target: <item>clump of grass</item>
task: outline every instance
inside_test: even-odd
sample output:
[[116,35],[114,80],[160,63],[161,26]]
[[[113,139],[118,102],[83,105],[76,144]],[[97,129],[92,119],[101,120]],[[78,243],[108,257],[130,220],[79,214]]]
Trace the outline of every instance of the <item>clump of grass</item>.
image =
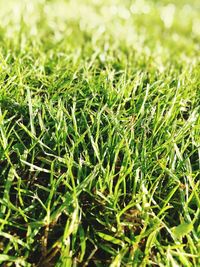
[[199,43],[199,2],[194,0],[186,1],[121,1],[56,1],[10,1],[6,4],[0,3],[0,68],[1,72],[0,121],[0,263],[4,266],[199,266],[199,242],[200,232],[199,223],[200,201],[199,192],[200,144]]

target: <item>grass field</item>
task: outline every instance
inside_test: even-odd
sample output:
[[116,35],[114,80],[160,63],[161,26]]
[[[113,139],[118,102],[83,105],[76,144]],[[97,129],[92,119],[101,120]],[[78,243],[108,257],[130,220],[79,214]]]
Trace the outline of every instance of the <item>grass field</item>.
[[154,0],[68,0],[33,0],[0,0],[0,226],[0,266],[32,267],[108,266],[112,267],[127,266],[157,266],[161,267],[200,266],[200,88],[200,0],[158,1]]

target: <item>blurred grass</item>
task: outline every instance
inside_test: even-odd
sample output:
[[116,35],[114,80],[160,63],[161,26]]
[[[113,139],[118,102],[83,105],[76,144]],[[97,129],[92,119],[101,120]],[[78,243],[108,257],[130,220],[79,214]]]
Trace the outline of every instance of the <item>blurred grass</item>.
[[53,0],[17,1],[9,0],[0,2],[0,146],[0,261],[3,266],[184,266],[199,266],[200,238],[199,219],[200,202],[199,191],[200,141],[200,118],[199,114],[200,98],[199,81],[200,1],[131,1],[111,0],[75,1]]

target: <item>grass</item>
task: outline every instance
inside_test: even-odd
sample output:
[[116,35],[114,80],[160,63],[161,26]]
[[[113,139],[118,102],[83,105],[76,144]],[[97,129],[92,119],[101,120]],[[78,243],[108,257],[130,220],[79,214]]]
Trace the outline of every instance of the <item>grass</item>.
[[200,266],[200,115],[200,56],[199,51],[200,5],[198,0],[161,1],[79,0],[73,1],[55,0],[15,1],[0,1],[0,177],[0,266],[74,266],[108,266],[112,267],[125,266]]

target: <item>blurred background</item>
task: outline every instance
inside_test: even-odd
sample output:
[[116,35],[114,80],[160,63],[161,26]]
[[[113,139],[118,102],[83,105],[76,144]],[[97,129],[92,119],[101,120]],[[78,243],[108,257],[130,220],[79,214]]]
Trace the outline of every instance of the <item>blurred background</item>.
[[[192,45],[200,36],[200,1],[196,0],[186,0],[172,1],[165,0],[161,1],[151,0],[137,0],[133,1],[125,0],[73,0],[69,1],[59,0],[36,0],[32,1],[24,0],[0,0],[0,38],[14,39],[20,35],[22,48],[29,39],[29,37],[36,42],[40,40],[47,43],[60,42],[65,38],[69,38],[74,47],[78,47],[81,43],[90,41],[94,46],[107,41],[107,45],[117,45],[123,40],[125,45],[129,45],[139,50],[146,47],[146,43],[148,43],[148,47],[154,49],[159,49],[160,46],[177,45],[184,48],[184,42],[190,40]],[[196,49],[195,46],[190,48]],[[158,44],[162,41],[162,45]],[[47,38],[48,33],[48,40],[43,38]]]
[[[10,48],[10,53],[17,55],[19,53],[34,53],[39,66],[43,66],[47,59],[52,59],[52,64],[56,63],[60,57],[66,57],[66,60],[72,60],[74,65],[80,60],[90,60],[92,65],[91,55],[95,61],[96,55],[102,64],[113,60],[113,56],[121,62],[126,57],[138,63],[142,69],[145,60],[149,65],[149,71],[154,71],[163,72],[170,69],[172,64],[177,68],[181,61],[180,68],[184,65],[189,67],[198,63],[199,58],[200,38],[200,1],[196,0],[163,1],[149,0],[137,0],[133,1],[125,0],[73,0],[69,1],[59,0],[36,0],[32,1],[24,0],[0,0],[0,52],[5,56],[4,49],[8,57],[8,48]],[[73,58],[70,59],[70,53],[73,51]],[[45,52],[46,58],[44,58],[44,54],[40,52]],[[74,56],[75,50],[77,57]],[[4,67],[0,65],[1,70]],[[125,66],[120,67],[122,70]]]

